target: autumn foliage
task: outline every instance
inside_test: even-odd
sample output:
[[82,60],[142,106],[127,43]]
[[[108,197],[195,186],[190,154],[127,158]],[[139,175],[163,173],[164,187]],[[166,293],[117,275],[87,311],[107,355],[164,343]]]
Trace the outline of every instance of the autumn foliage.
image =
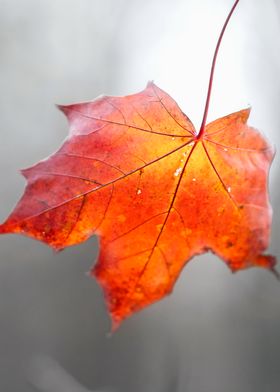
[[57,250],[83,242],[95,233],[99,236],[100,244],[99,258],[91,273],[99,282],[104,290],[109,311],[115,328],[126,317],[160,299],[170,293],[182,269],[195,255],[210,251],[222,258],[233,272],[253,266],[268,268],[274,272],[275,258],[262,252],[268,247],[272,214],[267,191],[268,174],[274,151],[257,130],[247,125],[250,110],[246,109],[231,114],[206,125],[214,71],[218,51],[226,26],[239,0],[236,0],[224,24],[214,54],[204,114],[201,127],[198,133],[189,119],[180,109],[172,98],[153,83],[149,83],[143,92],[123,97],[104,96],[91,102],[59,107],[67,117],[70,125],[70,134],[59,150],[47,159],[22,172],[28,181],[25,192],[15,209],[5,223],[0,226],[0,233],[20,233],[44,242]]
[[48,244],[57,249],[80,243],[96,233],[100,239],[100,253],[98,261],[92,271],[105,291],[108,306],[115,325],[132,313],[160,299],[171,291],[183,267],[193,256],[210,250],[222,258],[233,271],[253,266],[273,268],[275,261],[273,257],[261,255],[268,245],[271,217],[271,213],[266,186],[269,167],[273,156],[273,150],[258,132],[247,125],[248,109],[234,113],[208,124],[203,135],[198,136],[190,120],[179,108],[174,100],[153,83],[149,83],[146,89],[140,93],[124,97],[101,97],[92,102],[59,107],[67,115],[70,125],[70,134],[62,146],[53,156],[22,172],[28,182],[24,195],[8,219],[0,228],[1,233],[19,233],[31,236]]

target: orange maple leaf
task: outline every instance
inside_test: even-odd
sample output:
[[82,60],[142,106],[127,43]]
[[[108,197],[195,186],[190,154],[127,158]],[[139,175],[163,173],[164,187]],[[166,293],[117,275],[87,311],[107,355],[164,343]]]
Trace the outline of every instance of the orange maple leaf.
[[[267,176],[274,153],[271,147],[258,131],[247,125],[250,109],[245,109],[214,121],[205,127],[214,70],[213,66],[205,112],[200,131],[196,132],[192,123],[170,96],[151,83],[140,93],[124,97],[102,97],[91,102],[59,107],[67,115],[70,125],[70,134],[62,146],[53,156],[22,172],[28,181],[25,193],[13,212],[4,224],[0,226],[0,233],[21,233],[42,241],[57,249],[80,243],[96,233],[100,239],[100,253],[98,261],[91,273],[97,278],[105,293],[109,310],[115,326],[132,313],[162,298],[171,291],[183,267],[193,256],[210,250],[222,258],[233,271],[255,266],[273,269],[276,258],[261,253],[267,248],[271,222],[271,209],[269,204],[267,188]],[[236,1],[221,33],[220,40],[226,25],[238,1]],[[218,46],[212,63],[215,63]]]

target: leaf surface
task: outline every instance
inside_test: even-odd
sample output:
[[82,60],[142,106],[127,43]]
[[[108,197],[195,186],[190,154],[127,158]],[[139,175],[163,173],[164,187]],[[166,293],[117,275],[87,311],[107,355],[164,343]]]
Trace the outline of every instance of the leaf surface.
[[190,121],[173,99],[154,84],[150,82],[145,90],[137,94],[124,97],[101,97],[91,102],[59,107],[69,119],[70,129],[69,136],[59,150],[47,159],[22,172],[28,181],[25,192],[15,209],[5,223],[0,226],[0,233],[21,233],[42,241],[58,250],[84,241],[95,233],[100,237],[100,252],[98,260],[91,272],[102,286],[114,326],[118,325],[124,318],[170,293],[183,267],[193,256],[210,250],[223,259],[232,271],[258,266],[273,269],[275,262],[274,257],[261,254],[268,246],[271,221],[271,209],[268,198],[267,178],[274,151],[257,130],[247,125],[249,110],[245,109],[217,120],[207,125],[204,134],[199,137]]

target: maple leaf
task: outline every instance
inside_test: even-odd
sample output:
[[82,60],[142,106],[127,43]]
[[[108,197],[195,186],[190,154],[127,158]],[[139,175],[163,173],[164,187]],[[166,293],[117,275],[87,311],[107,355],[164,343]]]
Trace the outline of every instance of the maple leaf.
[[206,127],[203,137],[198,138],[193,125],[169,96],[151,82],[141,93],[120,98],[102,97],[92,102],[60,107],[70,121],[70,136],[53,156],[22,172],[28,182],[25,194],[5,224],[0,227],[1,232],[25,233],[58,249],[79,243],[96,233],[100,236],[100,253],[98,262],[92,271],[103,287],[114,322],[118,323],[125,317],[159,299],[170,292],[183,266],[195,255],[210,250],[222,258],[233,271],[255,265],[271,268],[274,264],[274,258],[260,254],[268,245],[271,215],[266,188],[268,170],[274,151],[257,131],[246,124],[249,113],[248,108],[229,115],[211,123]]
[[[194,256],[210,250],[223,259],[232,271],[258,266],[273,270],[276,261],[273,256],[261,254],[268,246],[271,221],[271,210],[268,197],[267,178],[274,151],[257,130],[247,125],[250,109],[245,109],[219,119],[205,126],[210,94],[208,94],[201,130],[197,132],[189,119],[170,96],[150,82],[141,93],[123,97],[104,96],[90,102],[58,107],[67,115],[71,133],[59,150],[47,159],[22,172],[28,181],[25,193],[6,222],[0,226],[0,233],[20,233],[44,242],[58,250],[84,241],[94,234],[98,234],[100,241],[100,251],[99,258],[91,273],[100,283],[105,293],[107,304],[115,327],[126,317],[170,293],[184,265]],[[210,92],[213,76],[213,67],[210,79]]]

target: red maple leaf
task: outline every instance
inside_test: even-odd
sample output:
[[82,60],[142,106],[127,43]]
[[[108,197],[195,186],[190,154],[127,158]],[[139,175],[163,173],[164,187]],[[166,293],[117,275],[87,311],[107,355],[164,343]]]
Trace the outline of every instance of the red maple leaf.
[[111,315],[115,326],[132,313],[160,299],[171,291],[183,267],[193,256],[210,250],[222,258],[233,271],[255,266],[273,269],[275,262],[274,257],[261,254],[268,246],[271,221],[271,209],[269,204],[267,188],[267,178],[274,151],[258,131],[247,125],[249,109],[245,109],[217,120],[205,126],[209,103],[216,57],[223,33],[231,15],[238,2],[236,1],[223,28],[215,53],[204,115],[200,131],[196,132],[194,126],[172,98],[151,82],[143,92],[125,97],[102,97],[91,102],[59,107],[67,115],[70,125],[70,134],[60,149],[49,158],[22,172],[28,182],[24,195],[6,222],[0,226],[0,233],[21,233],[42,241],[57,249],[80,243],[96,233],[100,239],[100,253],[98,261],[92,272],[103,288]]

